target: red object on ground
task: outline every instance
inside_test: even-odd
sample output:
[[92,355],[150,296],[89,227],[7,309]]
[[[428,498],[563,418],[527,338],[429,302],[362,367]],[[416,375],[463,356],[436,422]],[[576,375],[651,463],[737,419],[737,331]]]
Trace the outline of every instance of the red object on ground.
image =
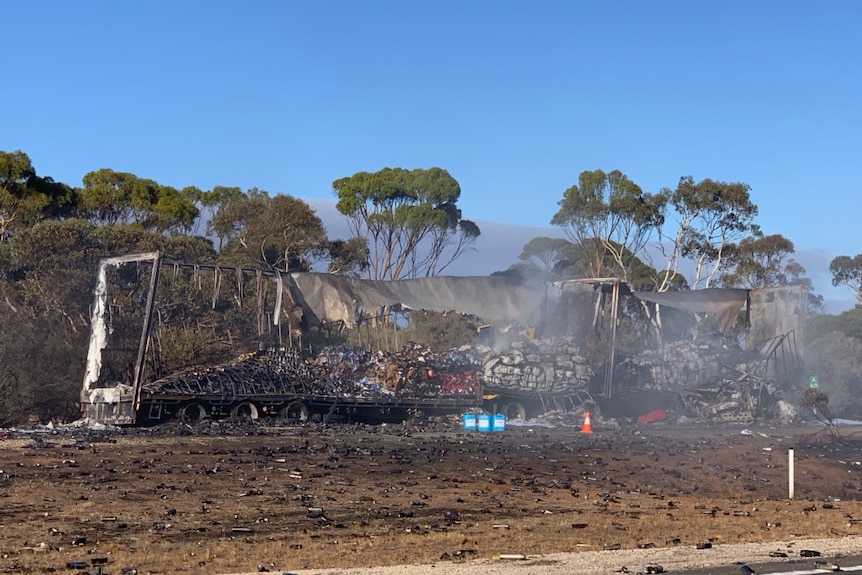
[[654,422],[663,420],[667,418],[667,414],[664,410],[658,409],[645,414],[638,417],[638,423],[641,424]]

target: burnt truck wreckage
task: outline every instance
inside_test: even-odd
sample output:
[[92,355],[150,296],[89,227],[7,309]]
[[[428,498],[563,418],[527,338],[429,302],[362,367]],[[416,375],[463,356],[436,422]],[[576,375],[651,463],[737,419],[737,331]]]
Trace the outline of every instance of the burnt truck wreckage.
[[[632,292],[620,279],[591,279],[544,283],[504,277],[437,277],[391,281],[373,281],[316,273],[286,273],[174,262],[153,252],[103,259],[98,268],[87,363],[81,395],[83,416],[105,423],[148,425],[176,418],[190,422],[206,417],[313,419],[327,421],[332,417],[381,422],[485,410],[519,420],[543,414],[599,410],[605,417],[636,419],[659,410],[676,416],[715,421],[745,421],[785,417],[793,411],[783,399],[784,391],[799,388],[803,379],[802,358],[797,346],[807,305],[802,288],[751,290],[715,289],[666,293]],[[489,327],[474,344],[444,351],[394,340],[394,352],[339,345],[314,350],[303,345],[303,335],[313,330],[360,330],[378,315],[392,309],[456,312],[477,317]],[[681,316],[694,326],[693,314],[708,318],[712,336],[672,338],[662,334]],[[617,331],[619,324],[639,315],[638,339],[667,339],[667,343],[636,351]],[[198,353],[202,367],[178,366],[167,357],[168,340]],[[210,319],[228,315],[233,323],[220,331]]]

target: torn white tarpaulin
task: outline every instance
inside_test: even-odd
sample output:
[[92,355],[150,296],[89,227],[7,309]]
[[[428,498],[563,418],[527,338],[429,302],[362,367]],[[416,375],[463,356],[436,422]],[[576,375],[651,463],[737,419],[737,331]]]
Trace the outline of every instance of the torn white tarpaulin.
[[639,299],[682,310],[692,313],[705,313],[716,318],[721,332],[726,333],[735,322],[739,311],[748,303],[749,291],[744,289],[707,288],[707,289],[688,291],[654,292],[634,291],[633,294]]
[[107,267],[112,266],[117,267],[123,264],[144,261],[156,261],[160,255],[157,251],[145,253],[102,259],[98,267],[96,285],[94,291],[94,301],[91,316],[91,333],[85,372],[80,400],[84,403],[90,402],[90,389],[98,382],[102,364],[102,352],[107,347],[108,331],[106,319],[108,306]]
[[276,298],[275,307],[273,315],[273,325],[280,325],[280,320],[283,296],[283,283],[281,280],[281,274],[279,270],[275,270],[277,280],[276,285]]
[[104,265],[100,265],[98,270],[94,302],[91,319],[91,334],[86,365],[81,401],[90,401],[89,391],[92,385],[98,380],[101,368],[102,358],[102,352],[107,344],[107,329],[105,320],[107,303],[107,288],[106,269]]

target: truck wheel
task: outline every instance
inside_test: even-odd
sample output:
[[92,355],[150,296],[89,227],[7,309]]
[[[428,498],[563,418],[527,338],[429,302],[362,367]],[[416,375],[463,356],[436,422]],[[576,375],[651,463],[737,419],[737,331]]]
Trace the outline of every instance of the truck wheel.
[[505,416],[507,420],[524,421],[527,419],[527,414],[526,409],[520,402],[510,402],[502,407],[501,412]]
[[206,409],[200,403],[190,403],[181,408],[178,414],[180,420],[185,423],[195,423],[207,417]]
[[302,401],[296,400],[291,402],[280,410],[280,416],[284,419],[303,422],[308,420],[310,416],[310,413],[308,408]]
[[243,402],[234,407],[231,412],[231,418],[241,420],[256,421],[259,417],[259,412],[257,407],[252,402]]

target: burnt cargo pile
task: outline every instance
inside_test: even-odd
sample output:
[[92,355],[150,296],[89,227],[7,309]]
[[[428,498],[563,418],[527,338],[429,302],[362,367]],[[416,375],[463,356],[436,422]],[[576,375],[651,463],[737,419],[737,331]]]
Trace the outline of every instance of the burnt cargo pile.
[[398,352],[373,351],[350,347],[328,348],[304,362],[306,389],[309,394],[345,397],[422,398],[449,397],[454,396],[475,397],[479,391],[478,367],[473,357],[462,350],[435,352],[426,347],[409,343]]
[[484,346],[467,346],[439,353],[418,344],[408,344],[397,352],[374,351],[352,347],[327,348],[311,357],[302,360],[294,350],[269,350],[246,354],[225,365],[185,371],[142,386],[145,394],[186,396],[209,395],[233,396],[289,393],[349,397],[365,397],[425,398],[453,396],[475,396],[482,386],[520,391],[554,392],[584,389],[593,374],[577,347],[566,338],[535,342],[518,342],[501,355]]
[[297,350],[264,350],[244,355],[227,364],[216,367],[188,370],[142,386],[136,421],[143,425],[161,422],[176,417],[189,423],[204,418],[230,418],[255,420],[265,417],[277,417],[303,421],[317,417],[326,420],[332,417],[343,417],[358,421],[401,421],[419,413],[427,415],[450,415],[481,406],[481,394],[477,366],[471,359],[453,352],[438,353],[412,344],[395,353],[375,352],[352,348],[329,348],[312,357],[302,359]]
[[478,383],[475,364],[454,354],[433,353],[416,345],[395,353],[375,352],[349,347],[329,348],[310,358],[302,359],[295,350],[264,350],[243,355],[225,365],[189,370],[143,385],[144,395],[207,396],[238,397],[252,395],[277,395],[286,394],[355,397],[427,397],[461,395],[475,396]]
[[621,362],[616,371],[618,397],[638,398],[632,391],[660,393],[666,397],[674,396],[673,409],[681,416],[706,421],[748,423],[759,419],[792,422],[797,414],[795,408],[785,400],[779,380],[798,381],[800,365],[793,361],[776,361],[790,354],[786,349],[780,354],[770,353],[759,347],[745,350],[720,340],[701,339],[697,341],[670,342],[658,349],[646,350]]
[[246,395],[275,394],[303,394],[302,362],[293,353],[277,350],[271,350],[245,354],[224,365],[191,369],[180,372],[142,386],[142,394],[146,396],[168,396],[187,397],[210,396],[238,397]]
[[[315,414],[365,415],[371,418],[396,420],[408,413],[443,415],[479,408],[503,413],[510,418],[527,418],[553,411],[576,411],[587,401],[592,402],[590,382],[595,382],[595,375],[572,338],[556,338],[515,342],[502,354],[486,346],[474,345],[441,352],[411,342],[395,353],[350,347],[327,348],[310,357],[301,358],[296,350],[270,350],[247,354],[223,366],[183,372],[143,386],[142,399],[166,406],[149,419],[162,419],[173,414],[217,417],[244,414],[254,417],[278,415],[306,419]],[[789,405],[782,398],[773,367],[758,350],[745,351],[703,341],[671,343],[656,351],[648,351],[620,361],[615,372],[615,396],[595,399],[609,417],[635,418],[656,409],[701,420],[748,422],[754,420],[793,417]],[[189,409],[188,402],[198,403]]]
[[584,391],[594,374],[578,347],[571,338],[551,338],[541,340],[516,342],[506,351],[498,355],[488,348],[476,348],[474,354],[483,352],[481,379],[484,386],[524,392],[540,392],[547,393]]
[[[487,346],[471,346],[440,352],[411,342],[395,353],[350,347],[327,348],[310,357],[301,358],[296,350],[264,350],[244,355],[224,365],[188,370],[142,386],[142,410],[146,420],[153,422],[176,416],[183,418],[242,416],[254,419],[265,416],[280,416],[306,419],[316,414],[349,414],[395,419],[410,411],[427,415],[444,415],[484,407],[483,394],[491,390],[499,408],[505,406],[507,394],[516,397],[585,389],[591,373],[577,347],[570,340],[551,340],[543,342],[520,342],[501,355]],[[533,412],[518,404],[516,408],[522,416]]]

